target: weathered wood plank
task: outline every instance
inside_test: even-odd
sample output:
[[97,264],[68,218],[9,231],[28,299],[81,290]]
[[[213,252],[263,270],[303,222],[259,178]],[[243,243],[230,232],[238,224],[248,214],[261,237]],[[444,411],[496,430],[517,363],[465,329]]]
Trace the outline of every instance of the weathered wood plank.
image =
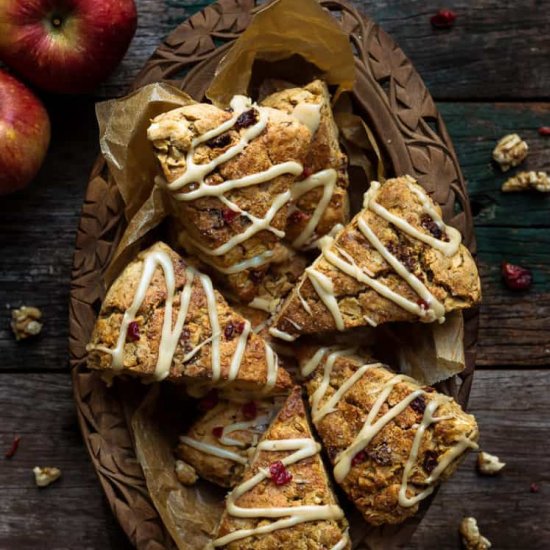
[[529,153],[527,159],[517,170],[542,170],[550,173],[550,138],[538,135],[538,127],[550,125],[550,103],[439,103],[438,107],[450,131],[463,170],[467,180],[476,226],[541,227],[550,225],[550,196],[533,193],[519,195],[515,193],[502,193],[500,189],[502,184],[515,170],[504,173],[491,160],[491,153],[498,140],[505,135],[511,133],[518,133],[529,144]]
[[[3,420],[0,429],[0,449],[9,448],[14,432],[23,436],[19,450],[13,460],[0,460],[0,548],[19,548],[23,550],[46,547],[58,549],[81,548],[111,548],[119,550],[128,547],[123,535],[112,519],[80,438],[76,424],[68,374],[0,374],[0,408]],[[458,549],[457,525],[463,515],[475,515],[495,548],[515,550],[520,547],[535,550],[550,547],[550,527],[545,519],[550,518],[550,500],[546,497],[550,486],[550,460],[546,443],[550,437],[550,398],[544,390],[550,383],[550,370],[514,371],[483,370],[476,373],[469,408],[478,418],[482,434],[481,441],[484,449],[501,457],[508,465],[503,475],[497,478],[481,478],[474,472],[472,456],[439,493],[410,545],[410,549]],[[34,485],[31,470],[36,464],[60,466],[63,472],[63,478],[50,487],[39,491]],[[529,487],[535,481],[541,486],[538,494],[531,493]]]
[[[527,8],[522,2],[499,2],[495,0],[462,0],[451,3],[458,16],[455,27],[450,31],[437,31],[432,29],[428,18],[442,6],[437,3],[421,3],[416,0],[384,0],[376,2],[365,0],[352,0],[357,7],[382,25],[410,57],[436,99],[458,100],[466,98],[470,99],[515,98],[529,99],[550,97],[550,64],[546,61],[550,47],[550,0],[538,0]],[[123,95],[135,76],[162,39],[179,23],[210,2],[203,0],[171,0],[164,2],[153,0],[138,0],[139,18],[138,29],[130,49],[123,62],[109,80],[99,88],[98,93],[103,97]]]
[[[0,459],[0,548],[21,549],[45,548],[66,549],[131,548],[126,538],[111,513],[83,444],[77,425],[69,374],[15,375],[5,374],[0,377],[0,408],[2,419],[0,430],[0,450],[3,454],[10,447],[14,433],[21,436],[19,448],[12,460]],[[36,465],[60,467],[63,476],[51,486],[43,489],[35,487],[32,469]]]

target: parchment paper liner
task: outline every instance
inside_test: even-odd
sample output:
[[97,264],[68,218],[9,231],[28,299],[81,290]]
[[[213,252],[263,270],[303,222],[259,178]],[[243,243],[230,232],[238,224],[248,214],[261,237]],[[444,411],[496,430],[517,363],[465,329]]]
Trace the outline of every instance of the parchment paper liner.
[[[109,171],[125,202],[125,213],[128,224],[106,276],[106,284],[110,284],[141,246],[142,240],[172,212],[171,201],[164,188],[156,184],[157,164],[146,136],[147,124],[158,114],[196,101],[185,93],[165,83],[146,85],[127,97],[102,103],[97,106],[101,149],[109,167]],[[235,43],[221,63],[207,94],[217,105],[224,106],[235,93],[246,93],[258,62],[277,62],[277,71],[285,71],[285,59],[299,53],[313,70],[307,77],[320,76],[336,87],[338,94],[353,86],[354,60],[347,36],[315,0],[281,0],[259,11],[253,22]],[[150,495],[164,523],[179,548],[188,549],[200,548],[209,540],[221,513],[223,492],[204,482],[192,487],[183,487],[175,477],[173,447],[185,425],[170,420],[166,413],[165,401],[159,398],[163,393],[158,387],[152,389],[133,417],[132,425],[137,455],[142,466]],[[393,363],[424,383],[435,383],[463,370],[462,314],[456,313],[442,326],[417,324],[383,327],[377,345],[385,350],[398,347],[399,355],[390,355]],[[384,179],[384,164],[375,136],[361,118],[353,114],[349,100],[343,94],[335,107],[335,116],[341,131],[342,141],[350,160],[350,189],[355,212],[360,208],[362,195],[373,178]],[[378,529],[369,528],[356,513],[351,512],[354,548],[390,548],[394,535],[412,526],[413,522],[401,526]],[[298,72],[293,60],[287,67],[286,78]],[[184,397],[178,405],[184,410],[193,402]]]

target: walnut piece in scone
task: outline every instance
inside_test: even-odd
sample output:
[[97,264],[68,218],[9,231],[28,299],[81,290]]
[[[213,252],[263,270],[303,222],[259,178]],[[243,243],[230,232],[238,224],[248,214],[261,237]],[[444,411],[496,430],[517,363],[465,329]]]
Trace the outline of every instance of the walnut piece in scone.
[[520,164],[527,157],[528,151],[528,145],[518,134],[514,133],[505,136],[501,138],[494,149],[492,154],[493,158],[499,165],[502,171],[507,171],[510,167],[514,167]]
[[319,453],[320,446],[313,437],[299,387],[295,387],[287,399],[281,410],[261,440],[251,461],[244,473],[243,481],[227,497],[225,510],[216,534],[215,547],[231,550],[322,549],[338,548],[344,550],[349,550],[351,546],[347,531],[347,522],[334,494]]
[[178,479],[183,485],[190,486],[195,484],[198,480],[198,476],[195,470],[191,465],[187,463],[182,460],[176,460],[175,467],[175,472]]
[[186,229],[187,246],[192,248],[193,252],[216,270],[217,277],[243,301],[248,302],[256,295],[257,287],[273,258],[273,250],[283,239],[291,196],[291,188],[297,176],[302,173],[311,138],[310,130],[296,118],[275,109],[253,105],[247,98],[238,95],[231,104],[232,108],[229,112],[207,104],[188,105],[160,115],[153,120],[148,130],[148,135],[160,164],[177,216]]
[[489,475],[489,476],[498,474],[506,465],[505,463],[501,461],[498,457],[489,453],[483,451],[478,454],[477,461],[477,468],[479,472],[484,475]]
[[[130,375],[148,379],[184,382],[189,386],[198,384],[212,386],[223,384],[227,389],[258,394],[273,392],[283,393],[291,387],[291,380],[286,370],[279,368],[277,357],[264,340],[253,332],[248,321],[231,309],[222,296],[214,290],[210,278],[190,266],[168,246],[159,242],[141,253],[125,269],[111,286],[102,305],[88,348],[88,367],[115,375]],[[172,322],[165,322],[166,315],[171,315]]]
[[462,519],[459,529],[464,550],[488,550],[492,546],[489,540],[481,535],[475,517],[466,517]]
[[278,109],[294,116],[310,126],[313,136],[305,164],[304,173],[300,180],[308,179],[311,185],[315,183],[313,179],[317,176],[317,185],[309,190],[306,183],[297,182],[293,184],[294,202],[286,225],[286,240],[298,249],[308,248],[320,237],[329,233],[336,224],[346,224],[349,220],[349,211],[347,161],[346,155],[341,151],[338,140],[338,129],[334,120],[330,103],[330,95],[326,84],[318,79],[301,88],[290,88],[271,94],[262,101],[262,105]]
[[503,185],[501,189],[504,192],[519,192],[531,190],[542,192],[550,192],[550,177],[546,172],[540,171],[528,171],[526,172],[520,172],[506,181]]
[[223,487],[233,488],[241,479],[251,451],[255,448],[260,436],[264,433],[280,405],[273,400],[263,400],[236,402],[222,400],[195,421],[180,439],[176,452],[176,456],[191,466],[200,477]]
[[442,222],[440,209],[410,175],[387,180],[383,183],[373,182],[365,197],[365,206],[335,238],[324,237],[321,254],[305,273],[277,313],[272,325],[290,340],[300,335],[335,330],[341,331],[360,326],[375,326],[386,322],[407,321],[431,322],[444,319],[444,313],[473,306],[480,301],[481,289],[477,267],[469,251],[461,243],[460,232]]
[[38,487],[45,487],[49,485],[61,477],[61,469],[54,467],[41,467],[37,466],[33,468],[33,472],[35,477],[35,482]]
[[41,331],[44,325],[39,321],[42,317],[42,313],[37,307],[22,306],[19,308],[12,310],[11,315],[12,316],[11,325],[12,330],[15,336],[17,341],[38,335]]
[[393,373],[390,369],[355,348],[316,348],[304,346],[298,351],[301,372],[305,376],[313,423],[332,464],[335,479],[366,520],[371,525],[399,524],[416,513],[422,500],[431,494],[436,486],[450,477],[469,450],[477,448],[478,428],[474,417],[465,413],[452,398],[438,393],[433,388],[421,385],[411,378]]

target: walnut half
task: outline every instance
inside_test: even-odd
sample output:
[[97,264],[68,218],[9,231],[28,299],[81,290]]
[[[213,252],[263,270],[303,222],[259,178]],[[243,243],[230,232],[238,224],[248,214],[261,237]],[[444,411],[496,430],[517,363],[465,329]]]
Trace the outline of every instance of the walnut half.
[[473,517],[464,517],[461,522],[459,529],[462,539],[463,546],[465,550],[488,550],[492,546],[489,540],[482,536],[477,525],[477,520]]
[[502,171],[507,171],[510,167],[514,167],[518,165],[526,158],[528,151],[528,145],[519,135],[514,133],[507,135],[500,139],[493,151],[493,159],[499,164]]
[[192,466],[185,462],[181,460],[177,460],[175,465],[175,469],[176,475],[179,481],[184,485],[189,486],[195,484],[198,478],[197,474],[195,470]]
[[531,190],[535,190],[541,192],[550,192],[550,177],[546,172],[540,171],[539,172],[533,171],[526,172],[520,172],[506,181],[503,185],[501,189],[504,192],[518,192]]
[[485,452],[479,452],[477,459],[477,465],[479,473],[486,475],[495,475],[501,471],[505,467],[505,463],[500,461],[498,457]]
[[12,311],[11,327],[17,341],[38,335],[41,331],[44,324],[38,321],[42,318],[42,313],[37,307],[21,306],[21,307]]
[[41,467],[37,466],[33,468],[33,472],[35,476],[35,482],[38,487],[45,487],[49,485],[61,477],[61,469],[54,467]]

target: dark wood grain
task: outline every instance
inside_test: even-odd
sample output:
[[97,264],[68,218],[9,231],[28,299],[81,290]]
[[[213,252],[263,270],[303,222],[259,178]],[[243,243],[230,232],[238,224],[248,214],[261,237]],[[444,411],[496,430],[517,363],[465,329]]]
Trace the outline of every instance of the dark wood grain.
[[[19,451],[12,460],[0,460],[0,548],[34,549],[38,548],[63,549],[85,548],[118,550],[129,548],[120,530],[113,520],[80,439],[74,416],[69,376],[61,373],[51,374],[0,374],[0,410],[4,413],[0,428],[0,447],[8,448],[15,432],[22,436]],[[457,525],[463,515],[473,515],[478,518],[484,532],[498,549],[518,550],[519,546],[533,550],[548,548],[550,526],[543,520],[550,516],[550,457],[547,452],[547,442],[550,438],[550,403],[543,389],[550,384],[550,370],[514,371],[487,370],[476,373],[469,408],[479,419],[482,448],[499,455],[508,465],[503,475],[496,478],[482,478],[474,472],[474,458],[470,457],[454,478],[442,488],[408,548],[427,550],[458,550]],[[35,488],[31,468],[36,465],[55,465],[62,469],[63,477],[47,489]],[[534,495],[528,488],[533,481],[539,484],[540,492]],[[486,396],[499,394],[492,400]]]
[[[0,549],[24,548],[75,549],[130,548],[126,538],[116,523],[101,491],[94,471],[82,442],[75,415],[69,374],[1,374],[0,379],[0,410],[2,414],[0,429]],[[58,466],[62,471],[62,478],[49,487],[40,489],[35,486],[32,468],[38,466]],[[21,436],[19,449],[11,460],[4,459],[4,453],[11,444],[14,434]]]
[[[429,22],[430,16],[446,4],[439,2],[420,2],[416,0],[355,0],[354,4],[380,24],[393,36],[413,62],[436,100],[485,99],[493,100],[499,98],[541,99],[550,97],[550,65],[547,58],[550,47],[550,0],[535,0],[527,5],[523,2],[503,2],[496,0],[463,0],[450,3],[458,15],[455,27],[449,31],[433,30]],[[127,56],[116,72],[98,91],[100,96],[107,97],[122,95],[162,39],[179,23],[209,3],[205,0],[142,0],[138,2],[139,12],[138,30]]]

